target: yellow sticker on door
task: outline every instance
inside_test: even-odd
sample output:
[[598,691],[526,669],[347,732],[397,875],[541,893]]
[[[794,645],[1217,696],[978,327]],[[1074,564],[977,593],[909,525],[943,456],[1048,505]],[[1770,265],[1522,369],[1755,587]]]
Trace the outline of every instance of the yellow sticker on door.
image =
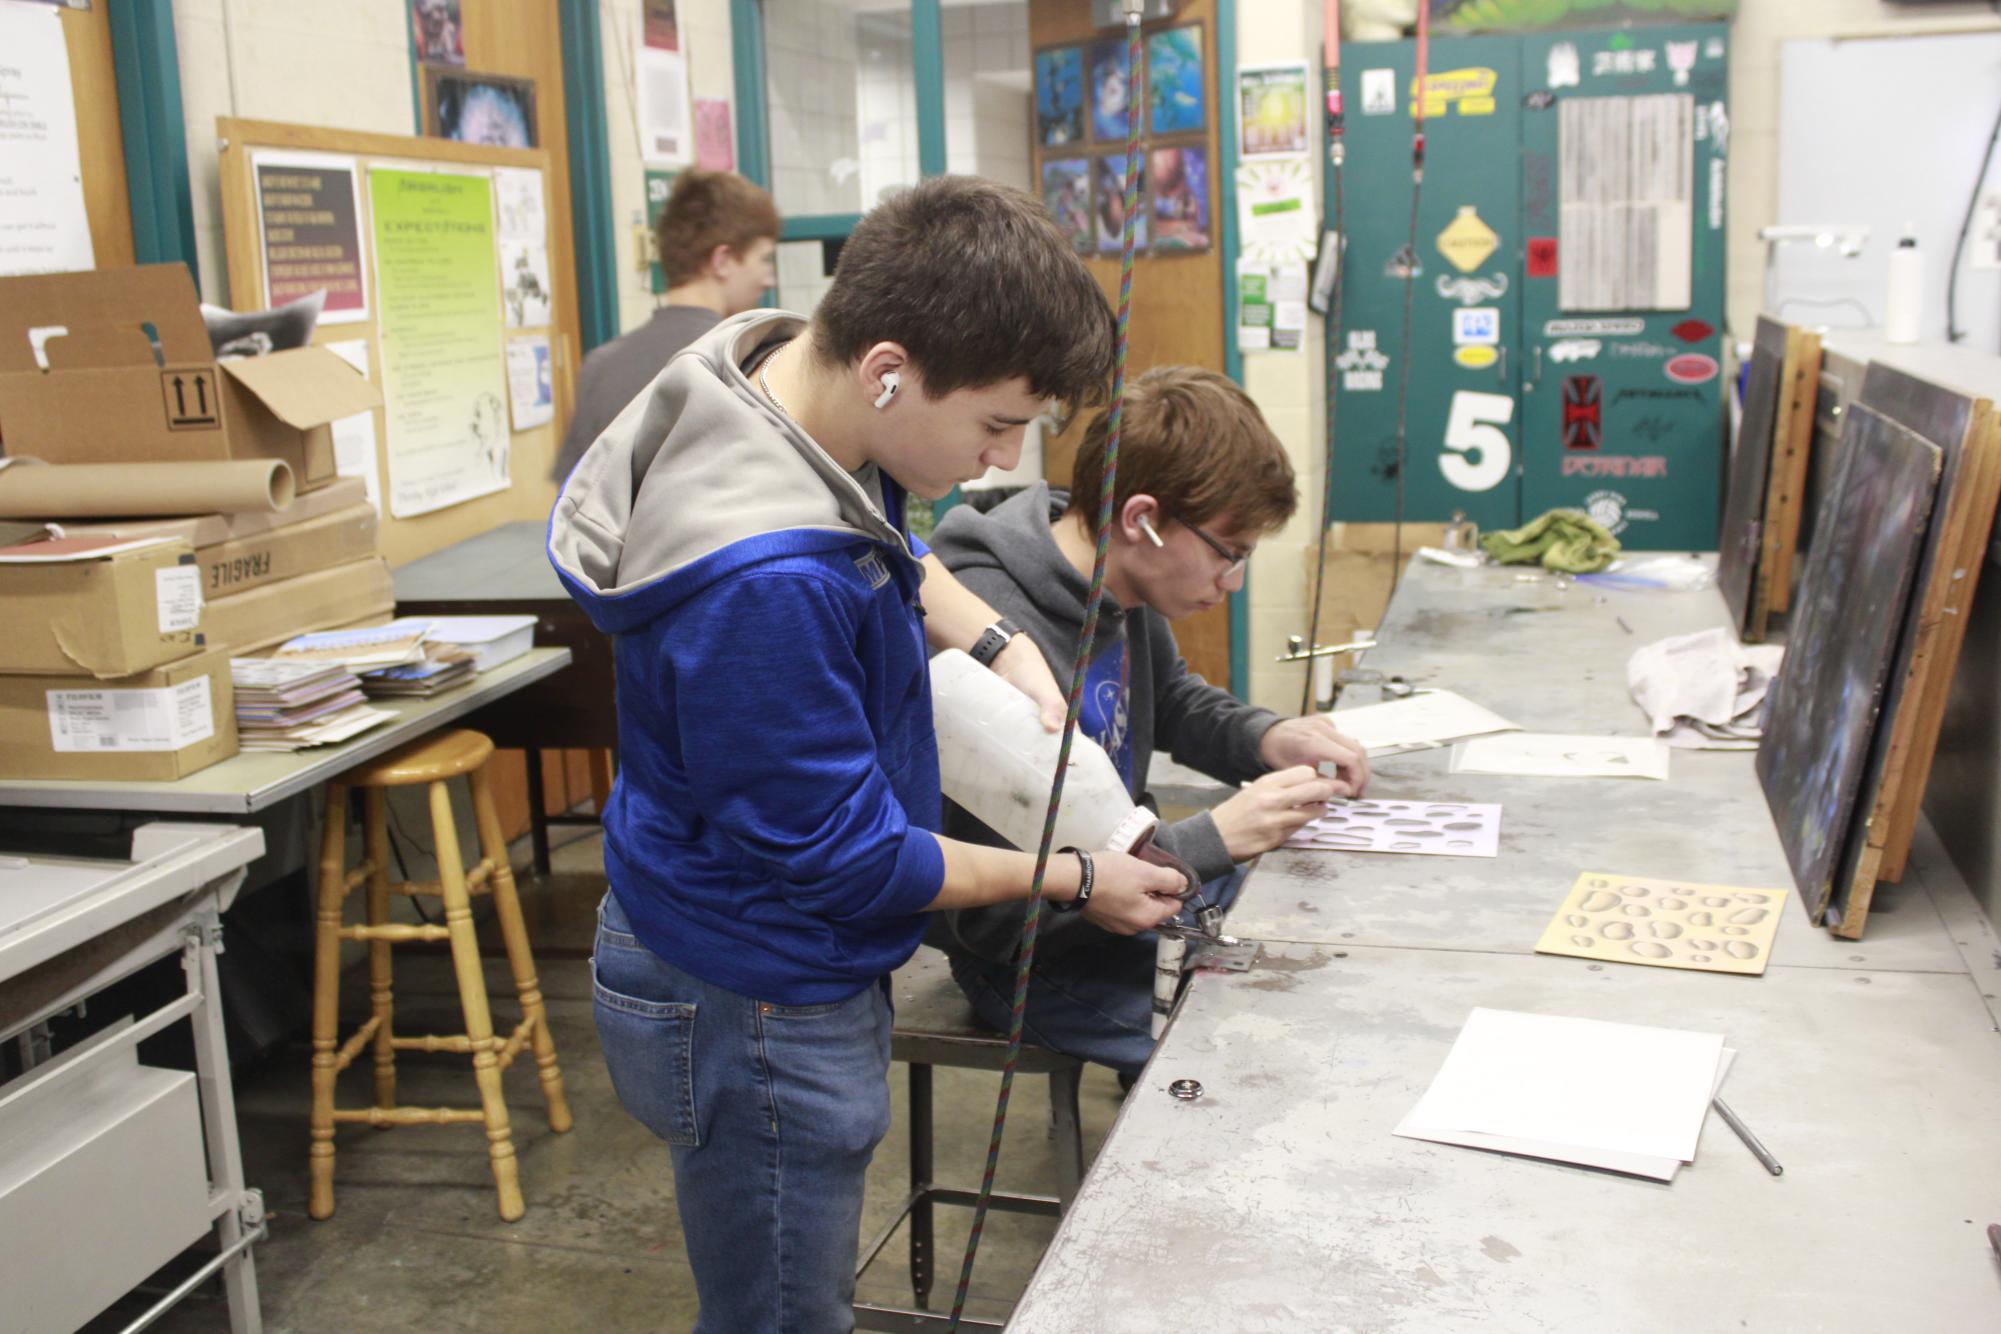
[[[1496,108],[1495,91],[1498,79],[1495,69],[1484,67],[1469,67],[1453,70],[1428,72],[1423,93],[1423,115],[1428,118],[1442,117],[1455,105],[1459,114],[1465,116],[1492,115]],[[1417,114],[1417,79],[1411,81],[1413,115]]]
[[1473,205],[1461,205],[1454,218],[1437,237],[1436,244],[1438,251],[1463,273],[1469,273],[1480,267],[1498,247],[1500,236],[1481,219]]
[[1495,347],[1488,345],[1466,345],[1455,348],[1454,359],[1460,366],[1470,369],[1483,369],[1494,365],[1499,355]]

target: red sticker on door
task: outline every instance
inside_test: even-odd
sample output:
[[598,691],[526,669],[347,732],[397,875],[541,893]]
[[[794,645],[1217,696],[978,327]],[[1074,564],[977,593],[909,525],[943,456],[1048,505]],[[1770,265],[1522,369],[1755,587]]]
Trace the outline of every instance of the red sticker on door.
[[1665,363],[1664,370],[1668,378],[1680,383],[1694,384],[1706,382],[1718,374],[1719,366],[1715,359],[1700,353],[1685,353],[1672,358]]
[[1558,275],[1558,243],[1556,237],[1532,237],[1527,239],[1526,252],[1526,275],[1530,278],[1550,278]]
[[1671,331],[1678,339],[1688,343],[1695,343],[1707,339],[1715,333],[1714,326],[1702,320],[1691,318],[1676,324]]
[[1591,374],[1565,377],[1562,394],[1562,438],[1566,451],[1594,451],[1600,448],[1602,437],[1602,390],[1600,378]]

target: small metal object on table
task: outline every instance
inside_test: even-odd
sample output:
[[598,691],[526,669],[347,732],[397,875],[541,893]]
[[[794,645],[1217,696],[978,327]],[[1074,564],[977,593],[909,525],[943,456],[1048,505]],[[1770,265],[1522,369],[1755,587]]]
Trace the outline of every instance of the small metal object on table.
[[494,703],[466,720],[466,725],[489,736],[498,747],[526,750],[532,838],[537,871],[549,871],[548,826],[570,824],[597,825],[597,816],[547,815],[539,752],[572,748],[616,750],[617,736],[615,664],[612,639],[599,631],[564,589],[547,557],[545,524],[524,521],[501,526],[407,564],[394,573],[399,615],[535,615],[535,643],[569,649],[575,665],[561,678]]

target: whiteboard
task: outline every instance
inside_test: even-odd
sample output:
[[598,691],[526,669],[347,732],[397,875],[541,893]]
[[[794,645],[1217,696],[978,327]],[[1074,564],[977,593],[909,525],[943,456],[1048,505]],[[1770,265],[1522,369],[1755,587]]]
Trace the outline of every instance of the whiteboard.
[[[1880,327],[1884,315],[1888,254],[1911,222],[1927,265],[1920,340],[1943,341],[1946,330],[1946,270],[2001,99],[2001,34],[1791,41],[1782,46],[1777,224],[1862,223],[1872,230],[1861,256],[1850,260],[1801,242],[1778,248],[1776,314],[1790,322],[1831,327]],[[1957,274],[1957,321],[1970,348],[2001,352],[2001,272],[1972,269],[1963,257]],[[1984,193],[2001,193],[2001,161],[1989,167]]]

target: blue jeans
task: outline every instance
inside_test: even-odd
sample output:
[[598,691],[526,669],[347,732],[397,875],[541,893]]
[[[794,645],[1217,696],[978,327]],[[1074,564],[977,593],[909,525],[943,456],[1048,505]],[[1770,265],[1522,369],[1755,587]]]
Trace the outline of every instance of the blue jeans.
[[[1050,956],[1039,953],[1033,966],[1024,1021],[1024,1036],[1034,1044],[1136,1076],[1152,1054],[1152,996],[1157,940],[1154,932],[1112,937]],[[984,1024],[1006,1031],[1011,1017],[1015,971],[1013,964],[996,964],[961,949],[947,950],[953,976]],[[1249,868],[1243,866],[1202,886],[1204,901],[1227,908],[1232,903]]]
[[661,960],[636,939],[614,895],[607,894],[600,907],[593,963],[595,1026],[621,1105],[669,1145],[679,1211],[700,1305],[696,1334],[785,1334],[850,1330],[865,1173],[874,1149],[888,1130],[891,1011],[886,986],[871,986],[835,1004],[793,1007],[764,1003],[701,981]]

